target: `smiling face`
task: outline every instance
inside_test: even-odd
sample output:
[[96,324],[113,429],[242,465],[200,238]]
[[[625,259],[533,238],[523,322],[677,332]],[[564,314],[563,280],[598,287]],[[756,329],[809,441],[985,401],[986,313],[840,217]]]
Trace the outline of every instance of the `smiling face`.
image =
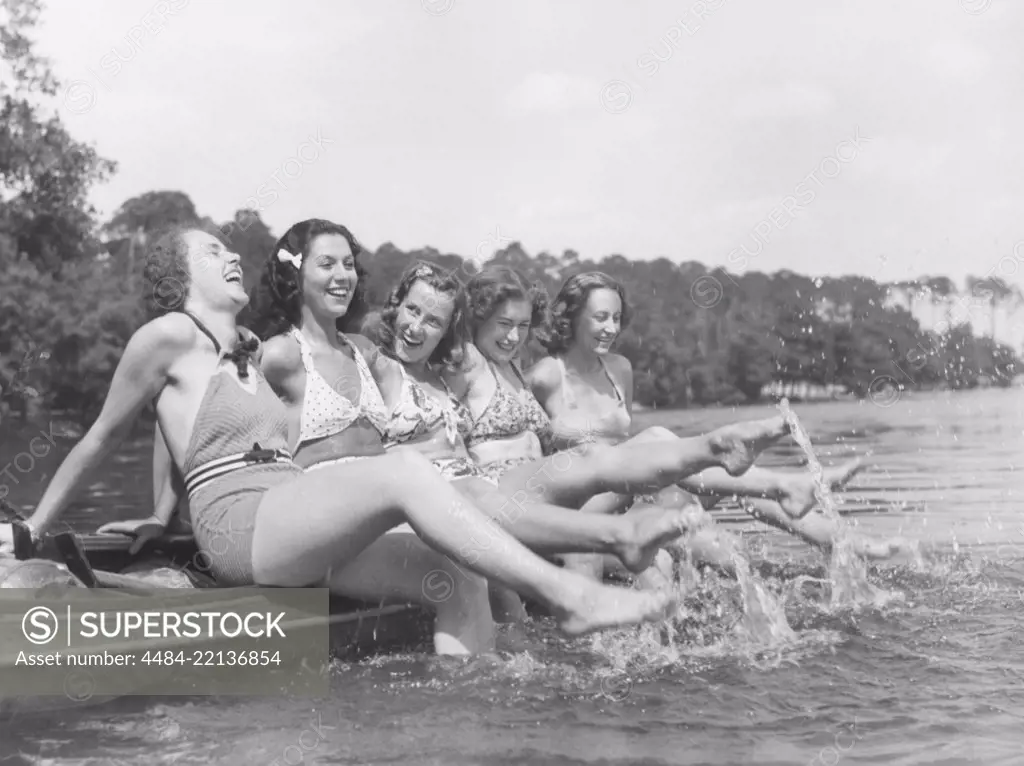
[[204,231],[192,230],[182,235],[187,245],[189,277],[189,298],[219,310],[239,310],[247,304],[249,299],[244,289],[239,255],[230,251],[219,239]]
[[532,315],[532,305],[527,299],[510,299],[501,304],[488,319],[481,324],[475,335],[474,341],[477,347],[484,356],[497,363],[507,363],[518,355],[528,341]]
[[436,349],[447,331],[455,308],[455,296],[437,290],[422,280],[417,280],[413,284],[399,306],[394,322],[394,353],[403,363],[416,364],[426,362]]
[[346,238],[339,234],[322,234],[311,241],[308,254],[303,258],[301,270],[303,301],[314,314],[331,316],[337,318],[345,315],[353,298],[358,280],[356,269],[355,256]]
[[596,354],[603,355],[609,353],[615,340],[621,332],[622,316],[622,303],[617,291],[605,288],[596,288],[589,292],[586,303],[573,323],[573,345]]

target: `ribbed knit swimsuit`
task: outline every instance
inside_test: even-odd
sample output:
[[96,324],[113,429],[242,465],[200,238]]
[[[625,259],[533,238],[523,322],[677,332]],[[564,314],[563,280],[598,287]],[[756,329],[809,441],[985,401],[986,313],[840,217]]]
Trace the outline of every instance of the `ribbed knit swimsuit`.
[[[249,363],[248,354],[255,349],[243,340],[234,352],[224,353],[215,337],[195,315],[185,312],[212,342],[219,357],[218,368],[210,379],[196,416],[182,468],[184,473],[196,543],[208,563],[212,575],[219,586],[253,585],[252,543],[258,507],[266,491],[289,482],[302,475],[302,469],[293,463],[287,448],[288,424],[287,410],[258,369]],[[234,362],[237,378],[224,362]],[[245,387],[251,375],[254,379],[255,387]]]

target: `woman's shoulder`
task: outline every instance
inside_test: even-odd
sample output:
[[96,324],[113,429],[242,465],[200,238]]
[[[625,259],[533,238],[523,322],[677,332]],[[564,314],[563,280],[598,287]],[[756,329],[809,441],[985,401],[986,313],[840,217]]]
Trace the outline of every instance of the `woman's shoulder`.
[[378,357],[382,356],[378,345],[364,335],[355,333],[342,333],[343,337],[361,354],[368,364],[373,365],[378,361]]
[[301,352],[297,341],[289,334],[285,333],[273,336],[262,343],[261,367],[264,374],[269,380],[280,380],[288,377],[302,368]]
[[619,354],[608,354],[606,358],[606,363],[610,371],[614,374],[618,374],[623,377],[631,377],[633,373],[632,365],[628,358]]
[[464,377],[468,380],[474,379],[480,375],[487,366],[487,359],[474,343],[467,343],[465,346],[465,353],[464,358],[456,374]]
[[140,359],[153,359],[155,355],[184,353],[193,348],[201,334],[194,322],[182,312],[169,312],[147,322],[134,332],[127,345],[124,353],[130,358],[138,355]]
[[557,358],[552,356],[548,356],[540,359],[525,372],[525,377],[529,386],[535,390],[554,391],[561,383],[561,367]]

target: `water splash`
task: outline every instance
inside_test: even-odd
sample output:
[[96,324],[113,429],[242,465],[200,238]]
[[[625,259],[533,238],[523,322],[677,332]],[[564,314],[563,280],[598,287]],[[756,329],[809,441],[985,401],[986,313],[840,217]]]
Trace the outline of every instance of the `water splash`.
[[865,561],[856,555],[848,526],[836,509],[829,485],[825,479],[823,469],[814,452],[810,439],[784,397],[779,404],[779,408],[790,427],[793,438],[805,453],[815,486],[815,496],[825,515],[834,523],[836,532],[832,544],[832,551],[829,570],[832,587],[830,603],[833,608],[871,604],[878,605],[887,602],[889,594],[874,587],[867,579],[867,566]]
[[743,628],[748,638],[761,647],[766,644],[773,647],[794,641],[796,636],[786,617],[783,602],[779,601],[752,572],[747,557],[738,551],[733,551],[732,558],[744,608]]

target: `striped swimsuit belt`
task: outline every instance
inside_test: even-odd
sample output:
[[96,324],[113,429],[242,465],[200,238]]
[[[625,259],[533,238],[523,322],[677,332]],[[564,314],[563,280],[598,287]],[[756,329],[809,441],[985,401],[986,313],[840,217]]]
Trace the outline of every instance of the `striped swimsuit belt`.
[[262,449],[257,442],[252,450],[227,456],[210,461],[191,470],[185,477],[185,487],[190,500],[201,487],[216,479],[229,473],[256,465],[271,463],[292,463],[292,457],[289,451],[280,449]]

